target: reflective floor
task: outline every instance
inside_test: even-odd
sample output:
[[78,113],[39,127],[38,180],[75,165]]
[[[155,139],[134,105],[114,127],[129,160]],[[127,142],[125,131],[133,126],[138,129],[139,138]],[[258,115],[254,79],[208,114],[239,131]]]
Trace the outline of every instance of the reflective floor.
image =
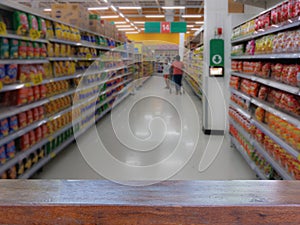
[[153,77],[140,88],[112,110],[112,113],[108,114],[93,128],[84,135],[77,139],[77,143],[72,144],[48,164],[34,178],[51,179],[108,179],[123,183],[136,180],[157,181],[170,179],[177,180],[190,180],[205,179],[209,180],[256,179],[255,175],[237,151],[231,148],[227,136],[206,136],[201,132],[202,124],[202,103],[192,92],[188,85],[184,85],[185,93],[181,95],[175,95],[174,91],[170,94],[161,77]]

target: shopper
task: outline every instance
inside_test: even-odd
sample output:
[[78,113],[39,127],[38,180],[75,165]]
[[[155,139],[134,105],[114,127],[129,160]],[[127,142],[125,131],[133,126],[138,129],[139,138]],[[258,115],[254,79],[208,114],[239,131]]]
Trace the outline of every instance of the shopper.
[[166,85],[165,89],[166,88],[169,89],[170,87],[169,73],[170,67],[171,66],[168,59],[166,59],[163,67],[163,74]]
[[181,93],[182,81],[184,65],[183,62],[180,61],[180,57],[178,54],[175,58],[175,60],[172,64],[173,72],[173,79],[175,84],[176,94],[177,96],[180,91],[180,94],[183,94]]

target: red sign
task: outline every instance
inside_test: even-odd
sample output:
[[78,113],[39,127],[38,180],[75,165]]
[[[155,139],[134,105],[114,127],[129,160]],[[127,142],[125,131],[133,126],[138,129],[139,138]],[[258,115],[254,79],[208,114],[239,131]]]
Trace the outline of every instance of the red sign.
[[170,27],[170,22],[161,22],[161,33],[170,33],[171,28]]

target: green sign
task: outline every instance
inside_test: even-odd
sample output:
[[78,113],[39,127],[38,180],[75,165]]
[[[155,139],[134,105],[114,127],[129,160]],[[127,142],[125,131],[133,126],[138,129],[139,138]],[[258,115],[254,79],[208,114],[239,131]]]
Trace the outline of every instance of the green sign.
[[186,33],[187,29],[187,23],[185,22],[171,22],[171,33]]
[[185,33],[187,30],[187,26],[186,22],[146,22],[145,25],[145,33]]
[[224,67],[224,40],[222,39],[211,39],[210,42],[210,66],[220,66]]
[[161,27],[161,26],[160,22],[145,22],[145,33],[160,33]]

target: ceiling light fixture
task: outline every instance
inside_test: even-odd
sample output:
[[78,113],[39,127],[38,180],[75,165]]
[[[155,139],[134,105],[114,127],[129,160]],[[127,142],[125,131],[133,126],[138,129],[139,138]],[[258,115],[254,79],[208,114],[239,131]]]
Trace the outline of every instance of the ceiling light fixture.
[[196,14],[192,15],[194,14],[188,14],[186,15],[182,15],[183,18],[201,18],[202,16],[203,15]]
[[46,8],[42,10],[45,12],[51,12],[53,10],[49,8]]
[[190,31],[185,32],[188,34],[190,34]]
[[138,34],[140,32],[134,31],[132,32],[126,32],[126,34]]
[[145,28],[141,28],[141,30],[145,30]]
[[204,24],[204,21],[198,21],[196,22],[194,23],[196,24]]
[[110,19],[119,18],[119,16],[117,15],[109,15],[107,16],[100,16],[101,19]]
[[142,8],[143,7],[137,6],[128,6],[124,7],[117,7],[120,9],[126,10],[130,9],[134,9],[138,10]]
[[195,26],[193,25],[187,25],[188,28],[193,28]]
[[130,25],[132,26],[136,26],[131,22]]
[[116,25],[116,28],[130,28],[132,26],[130,25]]
[[129,23],[131,21],[127,18],[124,19]]
[[102,0],[106,3],[109,1],[106,0]]
[[123,13],[119,13],[119,14],[122,18],[126,18],[125,17]]
[[117,30],[122,31],[132,31],[136,29],[132,28],[120,28]]
[[108,7],[89,7],[88,10],[90,11],[103,10],[108,10]]
[[113,23],[116,25],[119,24],[126,24],[126,22],[122,21],[117,21]]
[[137,24],[145,24],[145,21],[135,21],[132,23]]
[[166,16],[164,15],[145,15],[146,18],[163,18]]
[[116,13],[117,11],[117,10],[115,6],[112,5],[110,6],[112,10],[113,9]]
[[162,9],[185,9],[185,6],[163,6]]
[[197,31],[201,28],[193,28],[191,30]]

